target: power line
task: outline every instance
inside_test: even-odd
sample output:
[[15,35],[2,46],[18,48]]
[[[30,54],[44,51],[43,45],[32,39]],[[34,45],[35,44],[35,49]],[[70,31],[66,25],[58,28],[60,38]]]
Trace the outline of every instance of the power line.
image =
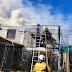
[[43,18],[23,18],[26,19],[43,19],[54,20],[72,20],[72,19],[55,19]]

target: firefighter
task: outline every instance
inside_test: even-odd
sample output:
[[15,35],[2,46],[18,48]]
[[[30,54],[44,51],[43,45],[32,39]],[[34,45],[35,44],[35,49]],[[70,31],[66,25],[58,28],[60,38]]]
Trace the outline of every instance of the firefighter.
[[39,58],[38,62],[35,64],[34,71],[37,72],[51,72],[51,69],[45,62],[46,59],[44,55],[40,55]]
[[47,38],[48,37],[49,37],[50,34],[47,28],[44,32],[45,32],[44,35],[41,36],[41,39],[44,43],[45,39],[45,34]]

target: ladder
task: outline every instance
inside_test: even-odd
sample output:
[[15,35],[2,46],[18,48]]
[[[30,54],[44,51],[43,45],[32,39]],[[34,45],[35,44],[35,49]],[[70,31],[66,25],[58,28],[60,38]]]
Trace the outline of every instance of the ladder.
[[31,71],[29,72],[35,72],[33,71],[33,67],[34,67],[36,62],[38,62],[38,58],[40,54],[40,48],[41,36],[37,35],[35,35],[35,46],[34,49],[35,49],[35,47],[40,47],[39,48],[39,50],[35,50],[33,50],[32,62],[31,67]]

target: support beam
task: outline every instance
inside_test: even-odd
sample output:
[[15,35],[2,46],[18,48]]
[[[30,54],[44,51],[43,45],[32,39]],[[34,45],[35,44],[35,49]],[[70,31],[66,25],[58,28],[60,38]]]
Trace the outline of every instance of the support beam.
[[46,35],[45,33],[45,37],[46,49],[46,62],[48,66],[48,61],[47,50],[47,42]]
[[50,68],[52,64],[52,32],[51,34],[51,45],[50,50],[51,54],[50,55]]

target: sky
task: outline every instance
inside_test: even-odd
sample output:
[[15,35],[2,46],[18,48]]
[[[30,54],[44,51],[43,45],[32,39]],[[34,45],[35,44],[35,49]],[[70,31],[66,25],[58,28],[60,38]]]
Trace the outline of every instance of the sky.
[[19,11],[17,9],[21,10],[22,16],[23,18],[29,20],[31,23],[36,24],[38,23],[42,25],[44,24],[45,26],[45,24],[48,25],[61,25],[62,29],[72,29],[71,26],[72,19],[71,21],[72,15],[72,8],[71,10],[72,6],[71,8],[72,3],[71,5],[72,1],[70,0],[0,0],[0,16],[5,17],[11,18],[9,17],[13,16],[11,15],[12,13],[11,12],[15,10]]
[[[72,0],[30,0],[28,1],[32,2],[33,7],[34,6],[37,6],[38,4],[45,5],[51,5],[53,8],[52,13],[56,13],[57,10],[60,10],[61,12],[62,13],[67,16],[67,15],[72,13]],[[24,0],[23,0],[23,4],[24,2]]]
[[[22,3],[24,6],[26,10],[26,7],[28,7],[33,9],[29,9],[27,8],[27,11],[29,11],[28,14],[33,14],[29,17],[34,19],[35,17],[35,21],[37,21],[39,23],[44,24],[42,23],[46,24],[50,25],[48,24],[55,25],[61,25],[63,28],[62,29],[66,28],[64,29],[69,30],[71,30],[72,29],[71,25],[72,19],[72,0],[22,0]],[[27,15],[26,17],[28,18]],[[39,19],[41,20],[38,20]]]
[[[26,18],[29,18],[29,17],[32,18],[32,22],[34,22],[38,23],[42,25],[44,24],[45,26],[45,24],[48,25],[60,25],[62,30],[64,30],[62,33],[67,34],[67,35],[64,35],[63,36],[63,44],[66,45],[67,45],[67,36],[68,36],[68,39],[69,45],[72,45],[72,35],[68,35],[69,34],[72,34],[72,0],[25,0],[27,1],[23,0],[22,1],[22,5],[23,3],[24,7],[27,11],[26,10],[27,14],[32,14],[28,17],[26,15]],[[64,31],[67,30],[68,30],[70,31]],[[30,7],[28,8],[27,8],[25,7]],[[32,9],[28,9],[30,8],[31,8]]]
[[34,25],[38,24],[45,25],[59,25],[61,26],[61,30],[70,30],[66,32],[67,31],[63,31],[63,33],[72,33],[72,0],[0,0],[0,24],[7,25],[17,25],[15,26],[19,25],[23,25],[24,23],[27,24],[32,25],[30,24]]

